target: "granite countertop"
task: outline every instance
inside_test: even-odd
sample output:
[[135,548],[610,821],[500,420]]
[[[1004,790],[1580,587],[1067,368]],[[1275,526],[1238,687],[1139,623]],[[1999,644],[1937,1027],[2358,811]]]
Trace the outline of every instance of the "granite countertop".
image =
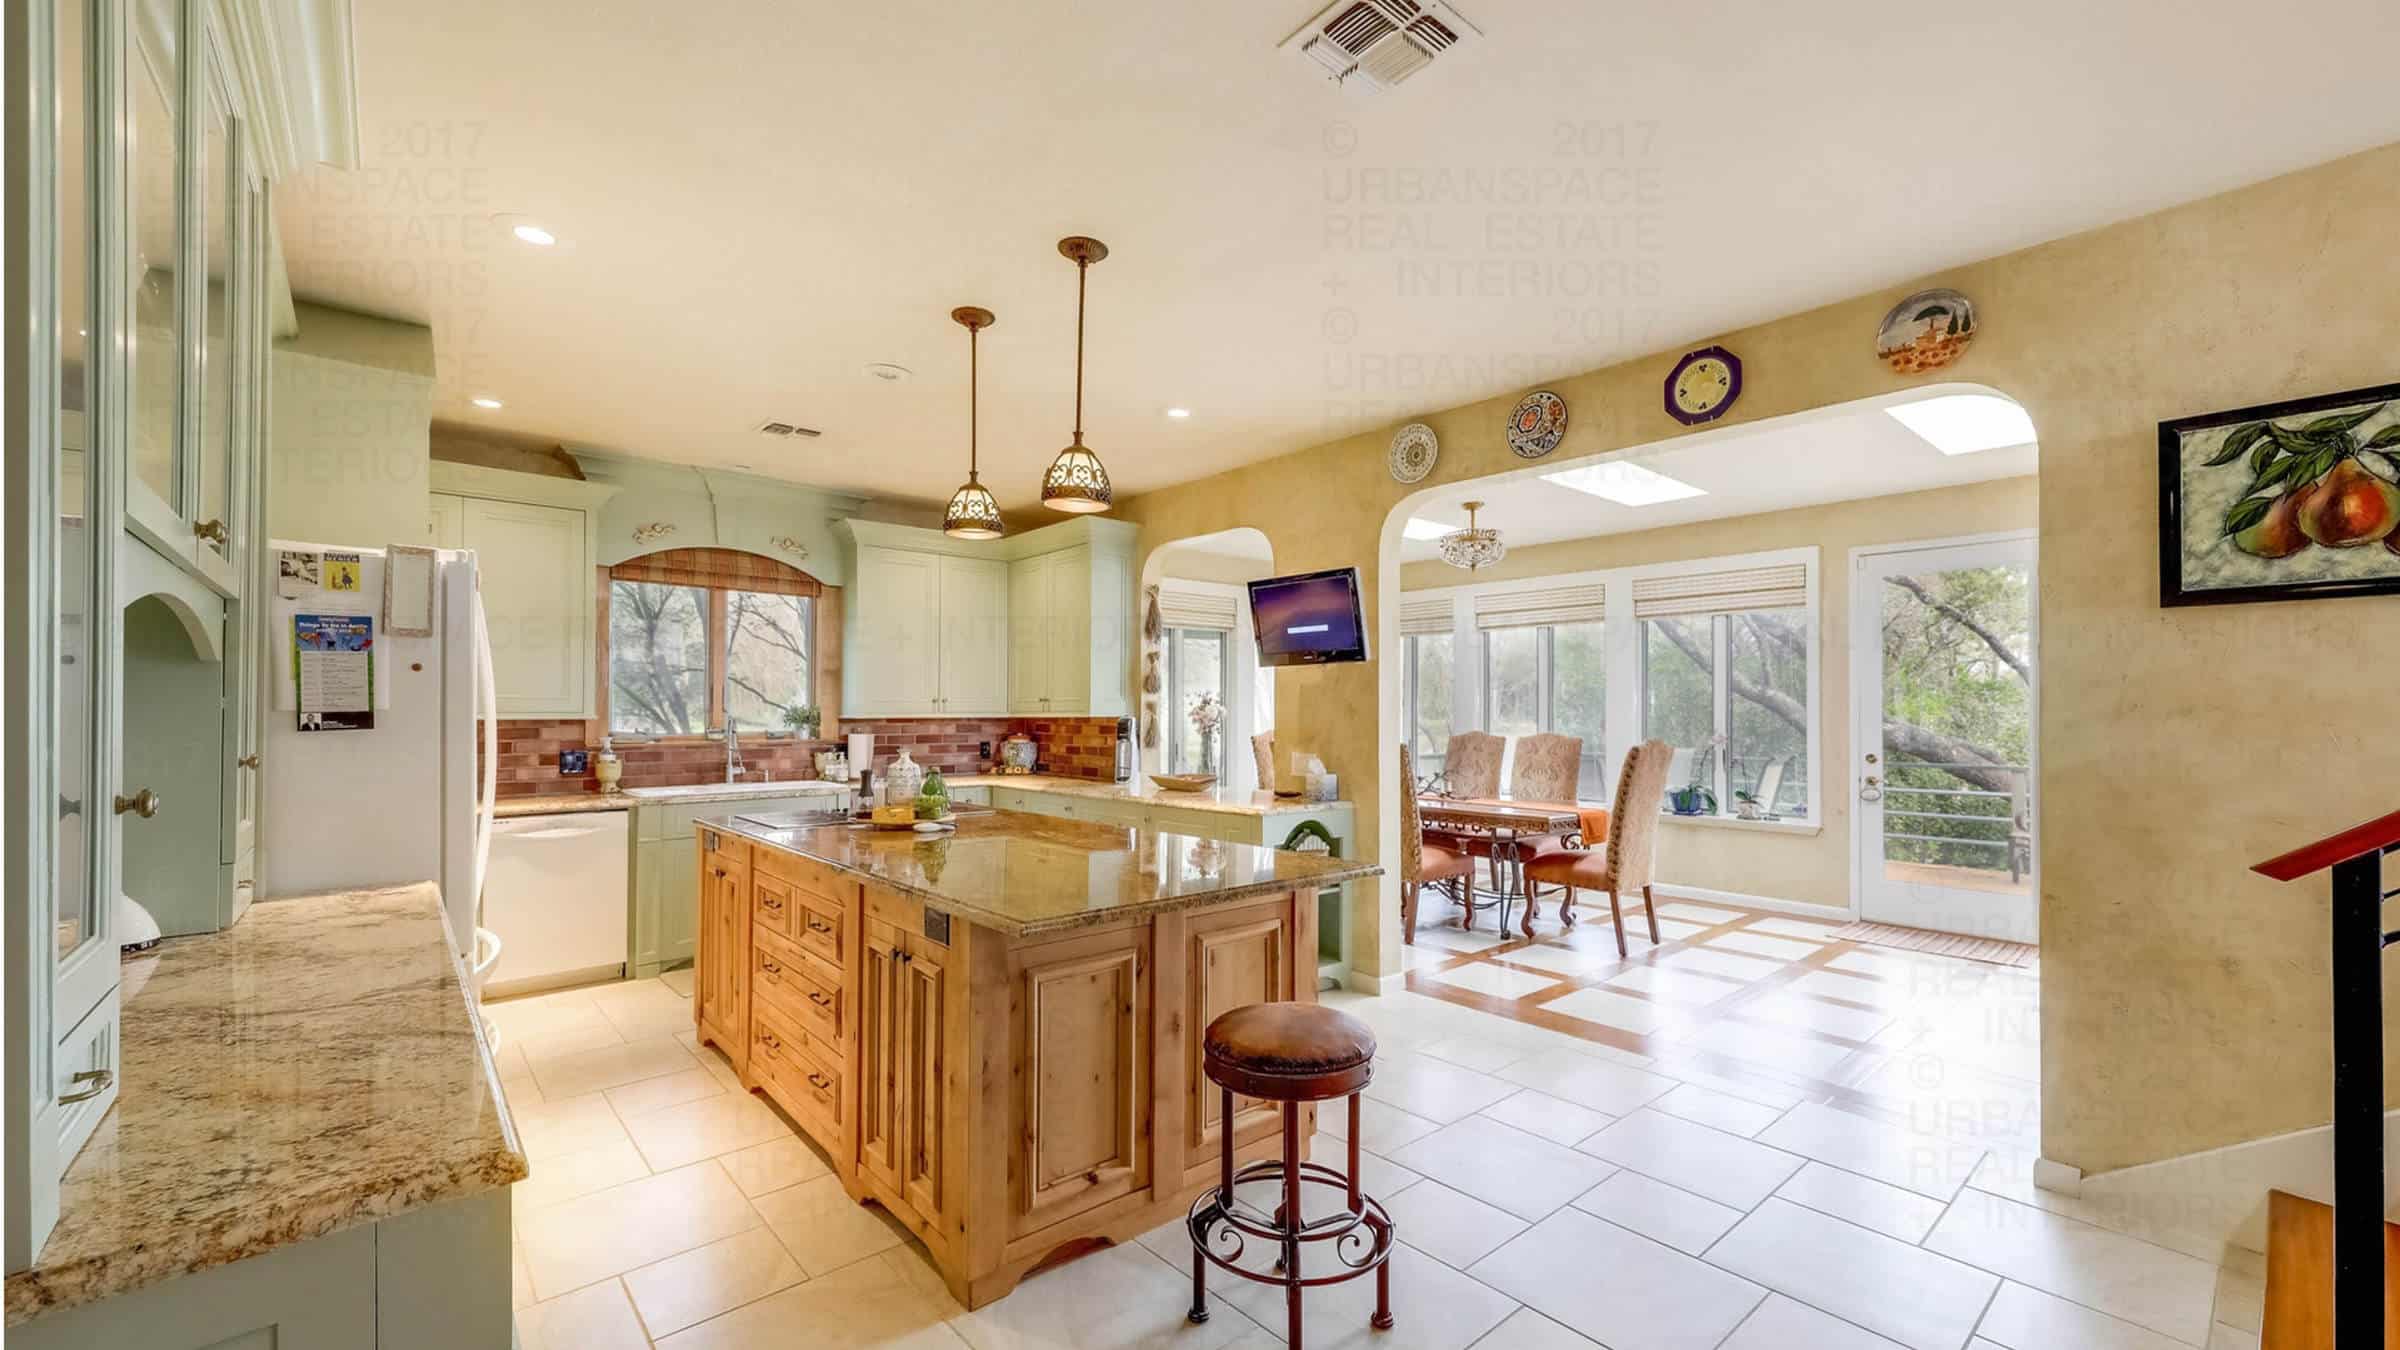
[[704,823],[919,898],[931,907],[1017,938],[1298,889],[1319,887],[1381,873],[1374,863],[1005,810],[960,816],[955,831],[925,835],[848,824],[779,831],[727,816]]
[[356,1223],[507,1185],[528,1170],[477,1016],[472,1016],[436,887],[419,885],[256,903],[230,930],[171,940],[124,967],[119,1098],[62,1179],[59,1221],[30,1269],[5,1278],[7,1325],[283,1247]]
[[1309,802],[1297,797],[1284,798],[1265,791],[1238,793],[1221,786],[1197,792],[1178,792],[1161,788],[1144,777],[1128,783],[1071,778],[1042,774],[1017,775],[979,774],[946,777],[951,786],[980,786],[1038,792],[1098,800],[1120,801],[1240,815],[1265,815],[1273,812],[1348,809],[1348,801]]
[[690,784],[669,786],[624,788],[620,794],[635,803],[700,803],[792,795],[834,794],[850,791],[849,784],[820,780],[789,779],[777,781]]
[[619,812],[630,810],[634,800],[625,793],[580,792],[501,798],[494,804],[494,819],[507,819],[535,815]]

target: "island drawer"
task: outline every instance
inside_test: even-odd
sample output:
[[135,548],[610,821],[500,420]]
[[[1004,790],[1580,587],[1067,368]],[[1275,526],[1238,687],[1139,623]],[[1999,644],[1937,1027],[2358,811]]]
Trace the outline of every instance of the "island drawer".
[[799,892],[790,882],[763,869],[755,869],[751,881],[751,919],[758,929],[787,937],[792,935],[798,923]]
[[757,867],[763,872],[773,873],[803,890],[811,892],[837,904],[856,897],[858,884],[856,880],[812,859],[773,848],[761,848],[757,851]]
[[837,1148],[843,1119],[842,1076],[837,1064],[810,1035],[782,1016],[780,1005],[753,1003],[750,1073],[802,1123],[821,1129],[820,1142]]
[[792,887],[789,892],[797,907],[787,934],[805,952],[823,960],[838,970],[843,967],[845,951],[845,933],[850,915],[847,907],[838,901],[802,888]]
[[772,1001],[836,1059],[842,1058],[842,1004],[839,968],[829,968],[782,934],[761,926],[754,931],[752,989],[756,996]]

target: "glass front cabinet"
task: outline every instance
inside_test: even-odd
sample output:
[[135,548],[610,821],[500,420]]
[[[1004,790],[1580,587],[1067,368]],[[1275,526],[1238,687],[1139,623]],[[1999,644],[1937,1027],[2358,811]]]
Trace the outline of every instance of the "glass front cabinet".
[[121,946],[152,936],[208,931],[234,922],[251,897],[264,682],[264,452],[273,315],[289,312],[268,198],[275,166],[295,163],[301,134],[284,95],[322,58],[281,41],[311,19],[272,16],[264,0],[13,0],[7,7],[7,310],[5,537],[6,690],[6,1261],[11,1272],[30,1266],[58,1215],[60,1177],[116,1099]]

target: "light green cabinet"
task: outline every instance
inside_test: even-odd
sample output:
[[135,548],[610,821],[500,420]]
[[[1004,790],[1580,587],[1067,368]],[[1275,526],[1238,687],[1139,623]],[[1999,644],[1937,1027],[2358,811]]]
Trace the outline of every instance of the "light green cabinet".
[[[1010,564],[1009,665],[1009,711],[1028,716],[1123,716],[1131,713],[1130,656],[1134,617],[1131,535],[1098,530],[1079,543],[1018,558]],[[1095,527],[1104,522],[1078,522]]]
[[845,798],[838,787],[825,792],[789,791],[697,802],[635,800],[629,825],[629,977],[644,978],[696,958],[699,917],[698,858],[694,823],[703,818],[750,813],[803,811]]
[[474,550],[491,648],[498,709],[506,717],[578,718],[591,716],[596,705],[594,675],[597,614],[596,535],[599,510],[616,489],[606,485],[444,462],[433,465],[426,534],[433,546]]

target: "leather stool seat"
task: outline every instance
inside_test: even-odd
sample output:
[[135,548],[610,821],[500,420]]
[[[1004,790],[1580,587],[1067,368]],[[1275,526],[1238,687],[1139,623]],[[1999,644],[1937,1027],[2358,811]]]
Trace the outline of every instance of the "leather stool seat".
[[1377,1045],[1373,1030],[1350,1015],[1312,1002],[1256,1003],[1228,1011],[1210,1022],[1202,1038],[1206,1077],[1247,1097],[1280,1102],[1311,1102],[1352,1095],[1370,1082]]

